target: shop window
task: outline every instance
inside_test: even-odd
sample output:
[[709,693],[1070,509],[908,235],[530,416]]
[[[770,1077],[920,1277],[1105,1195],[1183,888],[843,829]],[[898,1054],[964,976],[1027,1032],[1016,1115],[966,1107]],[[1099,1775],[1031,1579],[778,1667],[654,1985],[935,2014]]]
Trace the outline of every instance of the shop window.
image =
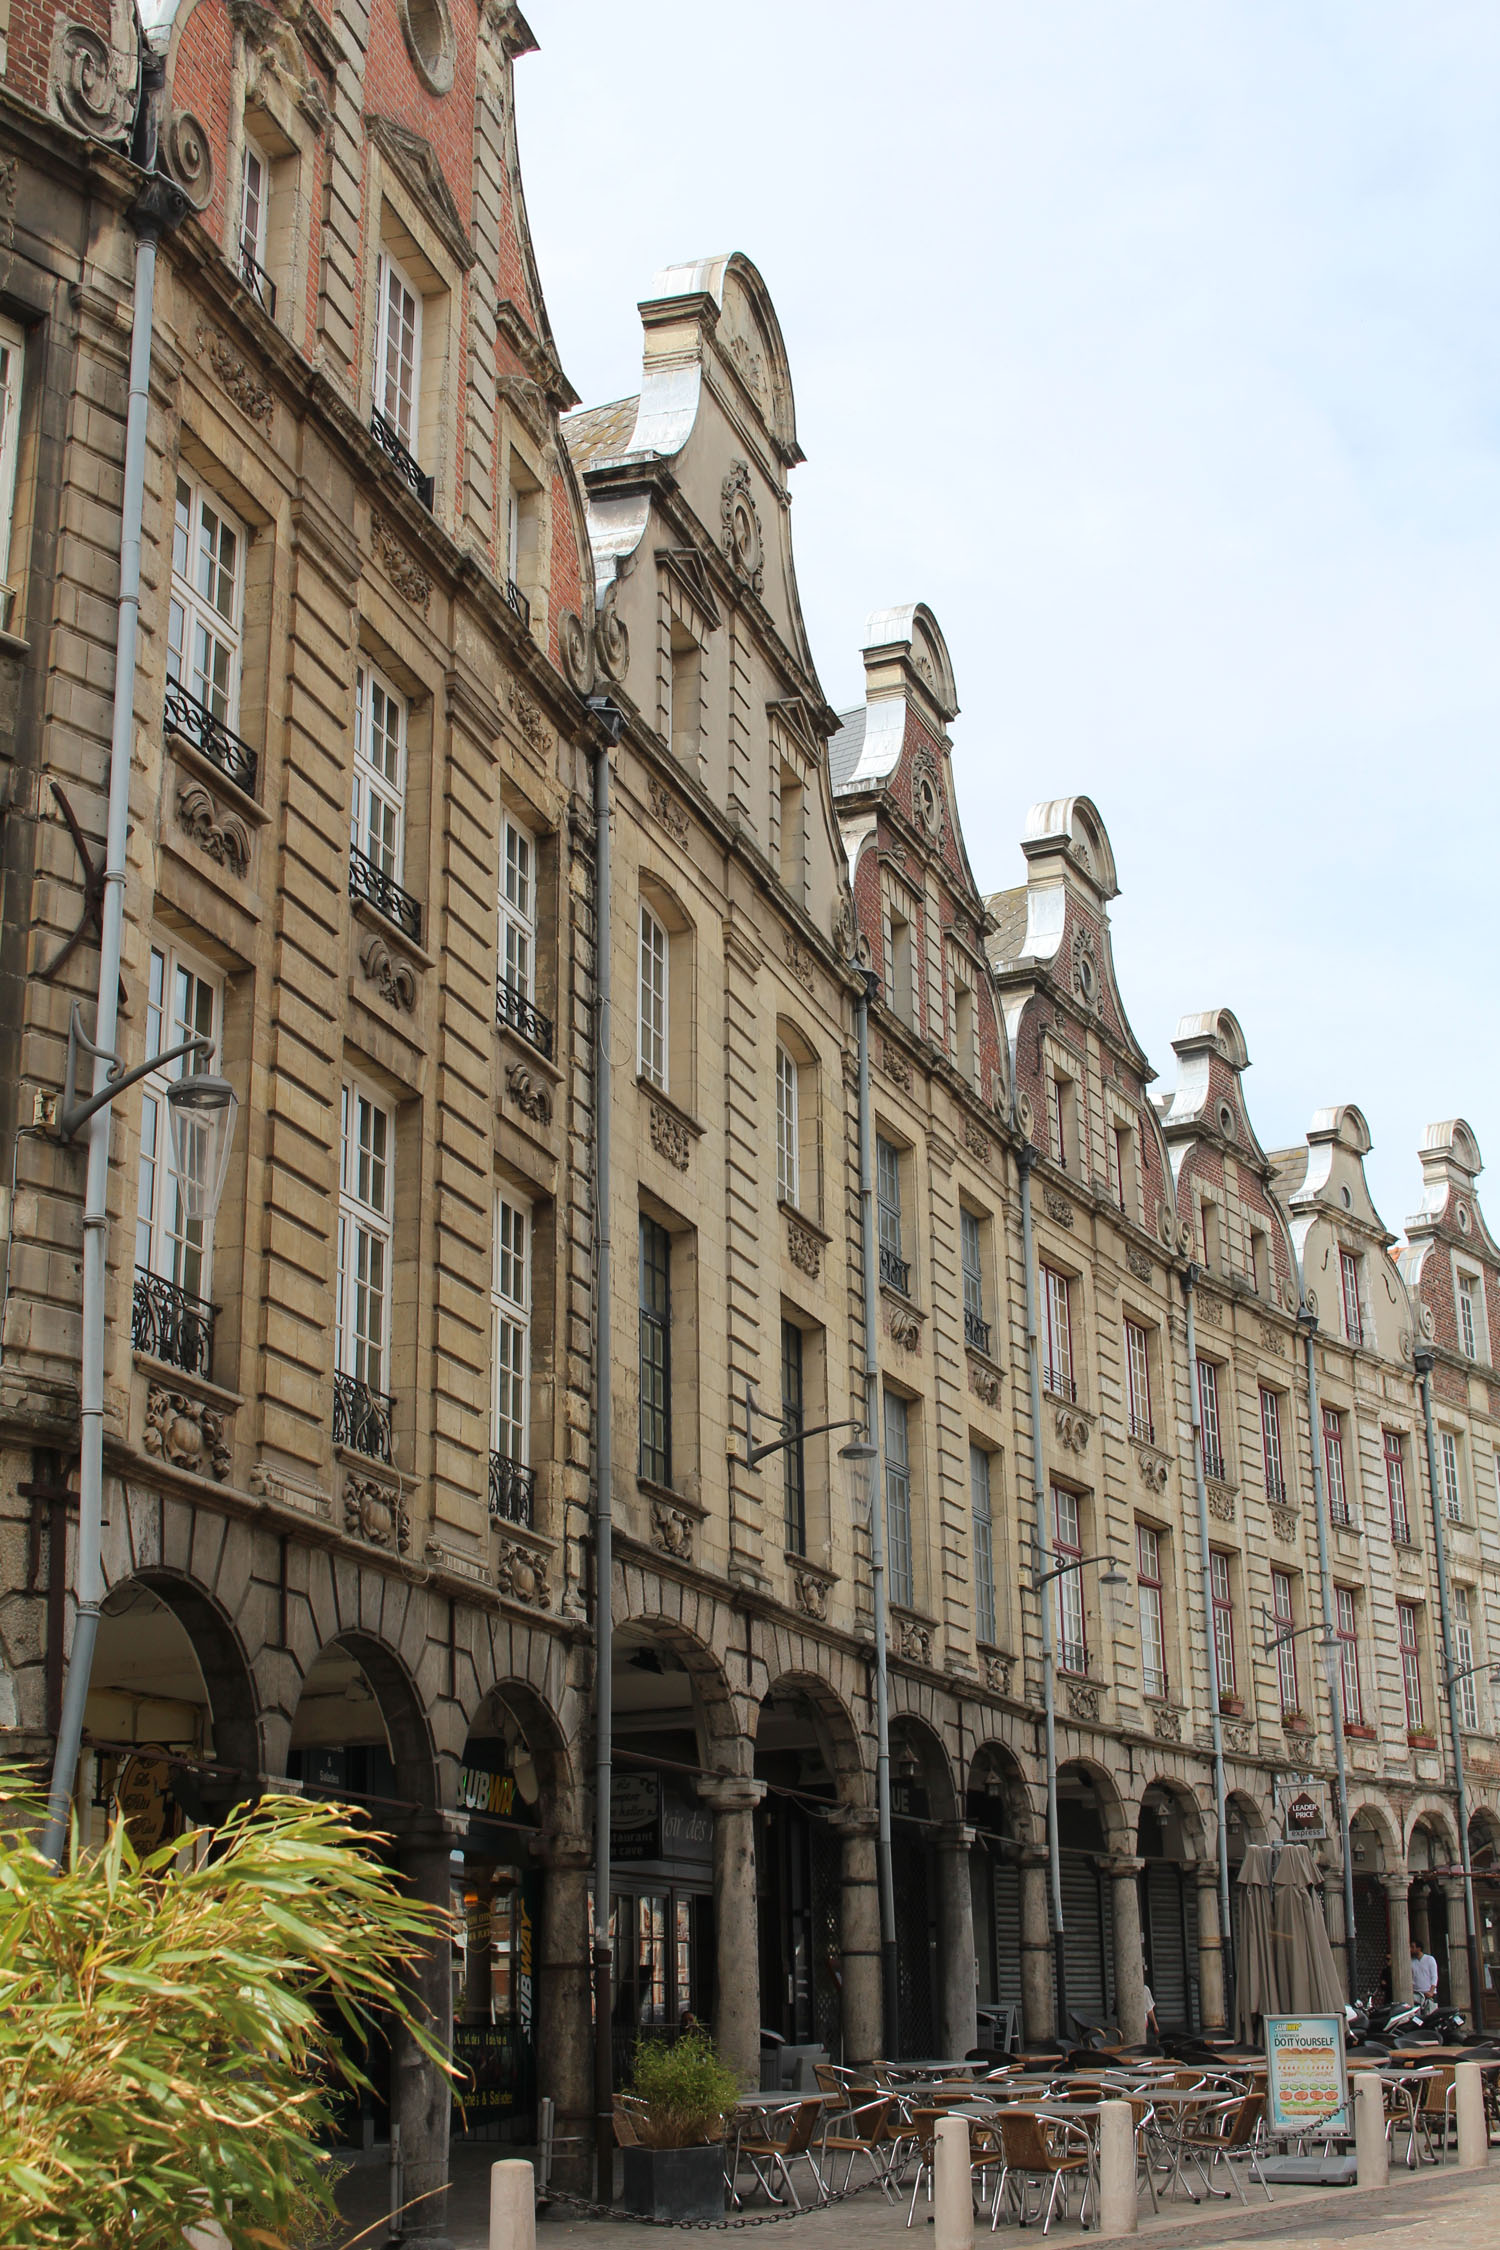
[[[169,1146],[168,1090],[183,1075],[222,1068],[218,1055],[201,1052],[167,1064],[144,1080],[142,1099],[132,1329],[132,1348],[193,1375],[211,1376],[215,1308],[212,1303],[212,1243],[202,1220],[186,1216]],[[149,963],[145,1046],[150,1055],[190,1038],[205,1037],[222,1046],[223,986],[214,972],[179,945],[152,946]]]

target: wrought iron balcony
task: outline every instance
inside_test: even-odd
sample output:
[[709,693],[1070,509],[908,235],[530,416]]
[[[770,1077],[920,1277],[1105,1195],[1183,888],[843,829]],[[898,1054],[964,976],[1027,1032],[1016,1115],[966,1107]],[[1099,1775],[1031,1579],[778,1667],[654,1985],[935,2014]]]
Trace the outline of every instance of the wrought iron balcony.
[[533,1469],[492,1450],[489,1456],[489,1518],[492,1523],[506,1522],[531,1528],[534,1522],[535,1474]]
[[423,472],[390,420],[377,408],[372,411],[371,434],[419,502],[430,511],[433,505],[434,479]]
[[505,600],[526,630],[530,629],[530,606],[529,599],[513,580],[507,579],[504,586]]
[[1043,1368],[1043,1388],[1049,1395],[1075,1403],[1077,1398],[1077,1388],[1075,1379],[1060,1367],[1044,1361]]
[[258,754],[214,714],[212,710],[178,682],[168,680],[164,705],[164,726],[181,734],[221,773],[248,796],[254,797],[258,770]]
[[183,1290],[165,1278],[138,1268],[135,1275],[132,1302],[132,1349],[193,1375],[208,1379],[211,1373],[215,1306]]
[[255,258],[250,242],[241,242],[239,264],[240,276],[244,285],[268,316],[274,318],[276,303],[276,286],[265,269]]
[[1268,1499],[1278,1502],[1285,1502],[1287,1495],[1287,1490],[1284,1476],[1273,1470],[1268,1470],[1265,1479],[1265,1488]]
[[546,1059],[551,1060],[553,1051],[553,1027],[551,1019],[535,1008],[518,989],[501,976],[497,981],[497,1020],[500,1025],[512,1029]]
[[333,1397],[333,1441],[388,1464],[393,1461],[392,1436],[394,1400],[356,1379],[342,1374],[335,1374]]
[[1223,1455],[1219,1446],[1205,1437],[1202,1441],[1202,1456],[1205,1475],[1217,1481],[1223,1481],[1225,1477],[1225,1464]]
[[966,1307],[964,1313],[965,1343],[988,1357],[990,1351],[990,1324],[976,1312]]
[[421,909],[418,903],[371,859],[357,847],[351,847],[349,885],[351,898],[364,901],[416,943],[421,943]]
[[1347,1498],[1330,1494],[1328,1508],[1330,1522],[1339,1527],[1351,1529],[1355,1528],[1355,1520]]
[[1131,1438],[1154,1444],[1154,1424],[1150,1418],[1132,1411],[1129,1418]]
[[904,1296],[910,1296],[910,1264],[882,1243],[879,1250],[879,1280]]

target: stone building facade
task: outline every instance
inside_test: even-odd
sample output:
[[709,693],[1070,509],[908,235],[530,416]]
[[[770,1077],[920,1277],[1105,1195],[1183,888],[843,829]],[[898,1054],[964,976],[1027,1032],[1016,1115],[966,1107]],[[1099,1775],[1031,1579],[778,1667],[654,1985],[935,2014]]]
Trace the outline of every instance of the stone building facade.
[[[1056,1658],[1058,1863],[1068,2007],[1140,2031],[1146,1977],[1166,2028],[1221,2025],[1227,2004],[1213,1752],[1222,1751],[1228,1860],[1279,1829],[1290,1791],[1331,1799],[1334,1703],[1316,1643],[1330,1619],[1352,1813],[1353,1981],[1405,1980],[1407,1930],[1429,1937],[1456,2000],[1489,2007],[1500,1944],[1500,1716],[1485,1680],[1500,1593],[1500,1256],[1479,1209],[1476,1136],[1460,1119],[1429,1128],[1419,1207],[1399,1247],[1369,1200],[1359,1110],[1319,1110],[1302,1149],[1266,1151],[1245,1101],[1246,1037],[1226,1007],[1183,1017],[1168,1095],[1131,1030],[1109,941],[1117,872],[1101,811],[1082,795],[1035,804],[1016,885],[970,860],[952,770],[958,690],[939,623],[922,603],[874,612],[858,708],[830,708],[801,621],[790,529],[790,473],[802,460],[787,351],[764,280],[741,255],[665,270],[643,302],[639,393],[577,413],[549,329],[520,190],[513,68],[532,40],[515,7],[190,0],[138,31],[101,1],[53,21],[13,17],[0,96],[0,499],[5,505],[0,1123],[11,1151],[0,1355],[0,1726],[13,1756],[47,1758],[67,1649],[79,1387],[81,1154],[51,1138],[74,1004],[91,1024],[114,681],[128,338],[142,205],[142,98],[160,78],[158,225],[122,984],[125,1064],[190,1031],[212,1036],[242,1111],[212,1242],[182,1221],[162,1152],[165,1080],[120,1096],[112,1125],[104,1613],[76,1803],[86,1829],[118,1802],[155,1835],[281,1783],[365,1802],[410,1879],[458,1908],[452,1960],[428,1964],[426,1997],[474,2078],[460,2130],[524,2140],[551,2096],[564,2164],[581,2173],[590,2113],[588,1947],[598,1425],[607,1414],[614,1470],[614,2061],[691,2009],[752,2076],[762,2032],[844,2053],[964,2051],[996,2009],[1043,2036],[1055,2011],[1043,1736],[1044,1614]],[[899,2010],[882,2022],[870,1528],[839,1452],[867,1424],[878,1444],[887,1548]],[[429,2071],[398,2052],[347,2132],[369,2144],[400,2121],[411,2193],[442,2178],[450,2112]],[[1483,1989],[1470,1991],[1445,1645],[1469,1784]],[[868,1050],[874,1302],[864,1302],[860,1027]],[[600,1071],[610,1085],[615,1151],[602,1230],[592,1184]],[[1346,1946],[1338,1837],[1322,1845],[1330,1930]],[[596,1351],[600,1238],[612,1243],[609,1362]],[[613,912],[595,931],[595,861],[607,848]]]

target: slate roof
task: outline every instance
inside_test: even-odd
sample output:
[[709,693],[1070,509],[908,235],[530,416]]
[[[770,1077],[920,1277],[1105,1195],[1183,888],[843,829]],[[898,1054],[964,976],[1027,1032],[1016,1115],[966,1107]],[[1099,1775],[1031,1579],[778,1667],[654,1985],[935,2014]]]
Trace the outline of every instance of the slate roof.
[[851,711],[839,714],[840,727],[829,743],[828,755],[831,784],[835,795],[846,789],[858,763],[866,733],[866,707],[862,704]]
[[1274,1190],[1285,1203],[1289,1203],[1300,1189],[1307,1174],[1309,1152],[1305,1144],[1287,1149],[1268,1152],[1272,1169]]
[[984,901],[987,911],[997,926],[988,943],[990,958],[997,962],[1011,961],[1019,956],[1025,935],[1028,912],[1028,893],[1025,885],[990,895]]
[[575,465],[582,472],[602,463],[617,459],[627,452],[636,424],[639,399],[638,395],[572,414],[561,421],[561,431]]

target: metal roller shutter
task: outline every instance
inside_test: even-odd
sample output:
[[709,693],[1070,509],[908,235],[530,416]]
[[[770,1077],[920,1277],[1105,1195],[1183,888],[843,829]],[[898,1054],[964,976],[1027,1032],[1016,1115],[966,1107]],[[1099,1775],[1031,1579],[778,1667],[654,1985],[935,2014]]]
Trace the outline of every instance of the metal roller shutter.
[[1196,2028],[1198,2014],[1197,1919],[1196,1886],[1185,1881],[1183,1870],[1175,1863],[1148,1863],[1145,1880],[1149,1980],[1155,2001],[1158,2026],[1163,2031],[1183,2032]]
[[995,1935],[996,2001],[1001,2006],[1020,2005],[1022,1988],[1020,1954],[1020,1886],[1019,1869],[1014,1863],[996,1859],[992,1863],[993,1906]]
[[1065,1953],[1068,2010],[1095,2022],[1106,2022],[1111,2014],[1112,1957],[1106,1958],[1108,1922],[1102,1911],[1100,1878],[1093,1858],[1066,1850],[1061,1856],[1061,1883],[1066,1942]]

